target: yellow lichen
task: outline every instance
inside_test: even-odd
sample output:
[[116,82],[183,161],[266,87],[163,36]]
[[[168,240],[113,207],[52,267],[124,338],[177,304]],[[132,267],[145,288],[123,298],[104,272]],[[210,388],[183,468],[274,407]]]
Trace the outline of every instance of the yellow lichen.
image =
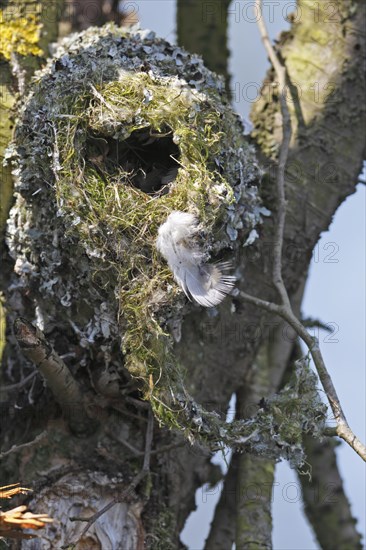
[[4,12],[0,9],[0,54],[7,60],[11,60],[11,54],[14,53],[25,56],[30,55],[40,56],[44,53],[38,45],[42,25],[34,14],[30,14],[25,17],[14,18],[10,20],[5,16]]

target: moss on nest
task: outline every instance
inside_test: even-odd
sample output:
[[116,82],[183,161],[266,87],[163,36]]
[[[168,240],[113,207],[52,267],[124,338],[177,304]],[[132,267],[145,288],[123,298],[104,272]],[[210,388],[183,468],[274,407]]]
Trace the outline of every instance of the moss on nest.
[[[234,203],[233,189],[225,178],[215,167],[215,157],[219,155],[224,134],[230,141],[230,129],[234,122],[223,109],[218,97],[205,95],[190,89],[181,82],[144,73],[129,74],[123,71],[119,80],[85,88],[84,96],[68,96],[60,106],[57,125],[54,129],[59,155],[60,168],[56,182],[56,193],[59,208],[71,219],[71,224],[88,249],[103,251],[104,258],[115,272],[126,367],[132,375],[145,380],[147,394],[162,415],[162,402],[158,395],[162,389],[173,394],[178,374],[171,348],[171,338],[162,325],[159,310],[171,307],[180,292],[164,262],[156,252],[155,243],[158,229],[172,210],[193,211],[202,223],[206,233],[208,246],[214,238],[215,229],[225,212],[224,207]],[[169,137],[179,150],[176,179],[157,192],[148,194],[134,186],[136,163],[129,162],[130,151],[119,154],[115,149],[135,133],[143,130],[154,143]],[[93,145],[100,140],[104,146],[104,158],[92,145],[87,152],[88,139]],[[144,154],[142,144],[137,152],[131,152],[137,158]]]

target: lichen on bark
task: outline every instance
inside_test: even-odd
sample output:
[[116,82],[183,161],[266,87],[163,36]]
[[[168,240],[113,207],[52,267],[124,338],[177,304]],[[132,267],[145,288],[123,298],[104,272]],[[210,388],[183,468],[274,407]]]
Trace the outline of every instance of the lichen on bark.
[[26,17],[19,17],[9,20],[5,15],[2,9],[0,12],[0,30],[2,35],[2,39],[0,45],[0,53],[6,60],[10,60],[12,55],[16,54],[23,55],[42,55],[43,51],[38,45],[40,37],[41,23],[35,14],[31,14]]

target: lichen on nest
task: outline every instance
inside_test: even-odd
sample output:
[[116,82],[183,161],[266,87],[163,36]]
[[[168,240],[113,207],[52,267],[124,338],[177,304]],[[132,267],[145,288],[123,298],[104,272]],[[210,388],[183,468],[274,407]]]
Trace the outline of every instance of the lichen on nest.
[[[118,320],[109,320],[108,335],[121,334],[125,366],[133,376],[142,380],[146,396],[160,419],[176,425],[180,424],[169,405],[183,389],[180,370],[173,355],[173,339],[168,330],[169,319],[181,318],[188,306],[165,263],[154,247],[158,228],[172,210],[193,212],[201,222],[202,236],[207,252],[215,258],[225,255],[234,261],[244,240],[260,220],[259,200],[254,185],[260,172],[253,151],[244,141],[241,123],[226,101],[221,79],[206,69],[199,58],[148,33],[123,30],[110,25],[100,29],[92,29],[66,39],[44,69],[36,75],[31,93],[25,102],[17,128],[12,149],[16,165],[18,208],[25,202],[34,213],[45,209],[47,201],[52,200],[56,220],[52,229],[61,237],[63,231],[89,263],[91,273],[84,272],[91,286],[109,289],[108,301],[114,295],[118,304]],[[19,235],[16,218],[13,212],[9,241],[9,246],[23,276],[32,279],[32,265],[41,254],[42,240],[23,234],[23,252],[19,255]],[[45,271],[34,265],[34,269],[51,298],[61,281],[52,282],[52,270]],[[106,308],[99,295],[94,299],[91,290],[88,295],[89,306],[100,312]],[[81,299],[72,281],[68,280],[69,305]],[[89,327],[94,336],[99,330],[106,336],[103,323]],[[43,318],[47,318],[48,302],[44,300],[41,307]],[[38,254],[25,253],[27,247],[38,249]],[[89,330],[87,325],[76,329],[84,333]]]
[[[101,251],[117,272],[120,310],[124,331],[123,341],[127,367],[133,375],[145,377],[163,364],[166,344],[159,320],[159,309],[171,303],[179,292],[165,263],[157,254],[154,245],[158,228],[172,210],[193,211],[202,222],[208,236],[213,230],[224,204],[230,205],[234,200],[232,188],[223,175],[213,168],[215,155],[219,155],[220,141],[224,128],[220,106],[213,107],[203,95],[189,90],[182,83],[144,73],[129,74],[124,71],[118,80],[86,89],[84,98],[76,97],[76,103],[67,105],[67,113],[75,116],[75,120],[61,119],[55,132],[61,158],[56,187],[58,205],[62,212],[74,220],[80,240],[87,248]],[[153,193],[138,188],[139,178],[148,186],[148,177],[153,170],[162,172],[160,180],[171,171],[170,160],[176,165],[176,178]],[[79,118],[81,100],[88,107]],[[158,143],[167,139],[172,147],[167,149]],[[175,157],[168,152],[177,145]]]

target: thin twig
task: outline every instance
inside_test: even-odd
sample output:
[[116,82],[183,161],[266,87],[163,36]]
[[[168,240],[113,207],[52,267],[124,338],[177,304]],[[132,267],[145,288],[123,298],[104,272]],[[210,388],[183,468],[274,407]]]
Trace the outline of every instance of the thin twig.
[[48,431],[44,431],[39,434],[32,440],[28,442],[18,445],[13,445],[9,450],[0,453],[0,459],[2,459],[7,456],[24,448],[33,446],[46,437]]
[[[282,272],[282,257],[283,239],[286,215],[285,178],[285,173],[292,133],[291,117],[287,103],[286,92],[286,68],[281,64],[269,38],[265,22],[262,15],[258,18],[258,26],[264,46],[277,75],[279,87],[279,94],[282,117],[283,132],[283,136],[279,154],[276,182],[277,186],[277,198],[278,202],[277,221],[275,232],[273,267],[273,283],[281,298],[282,304],[286,305],[290,307],[290,303],[287,291],[283,281]],[[256,5],[257,13],[263,14],[262,7],[262,0],[256,0]]]
[[126,440],[121,437],[119,437],[115,436],[112,432],[112,430],[108,430],[108,434],[112,437],[119,443],[125,446],[130,452],[136,456],[143,456],[144,452],[137,449]]
[[[129,442],[122,438],[115,435],[112,430],[108,430],[108,434],[112,437],[119,443],[123,445],[128,449],[136,456],[145,456],[145,451],[140,450],[131,445]],[[173,443],[151,450],[150,455],[156,455],[162,453],[168,452],[175,449],[186,445],[186,441],[184,440],[179,442]]]
[[[258,25],[264,45],[275,70],[281,88],[280,93],[280,100],[283,123],[283,140],[280,151],[277,175],[278,209],[273,274],[273,284],[280,294],[282,305],[266,301],[242,292],[239,294],[244,300],[272,313],[277,314],[287,321],[308,347],[324,390],[326,394],[335,418],[337,435],[345,441],[366,461],[366,447],[355,435],[349,426],[347,421],[331,378],[327,370],[317,339],[311,336],[293,312],[287,291],[282,278],[282,251],[286,209],[285,184],[284,177],[291,135],[291,122],[286,97],[286,69],[280,62],[269,39],[264,19],[260,16]],[[256,0],[256,8],[262,14],[262,0]]]
[[148,425],[147,426],[145,446],[145,455],[143,465],[143,470],[147,472],[149,472],[150,468],[150,461],[152,444],[153,434],[153,424],[154,420],[152,411],[153,410],[149,409]]
[[16,383],[10,385],[0,386],[0,392],[8,392],[20,389],[24,386],[38,374],[36,370],[35,370],[27,376],[20,381]]
[[[149,409],[148,423],[146,432],[145,447],[143,466],[139,473],[136,475],[128,486],[120,495],[116,495],[108,504],[89,518],[71,517],[69,521],[87,521],[87,524],[80,535],[79,540],[81,540],[92,525],[104,514],[116,504],[125,500],[139,484],[142,480],[150,471],[150,463],[153,433],[153,423],[154,421],[151,409]],[[76,543],[71,547],[74,548]]]

